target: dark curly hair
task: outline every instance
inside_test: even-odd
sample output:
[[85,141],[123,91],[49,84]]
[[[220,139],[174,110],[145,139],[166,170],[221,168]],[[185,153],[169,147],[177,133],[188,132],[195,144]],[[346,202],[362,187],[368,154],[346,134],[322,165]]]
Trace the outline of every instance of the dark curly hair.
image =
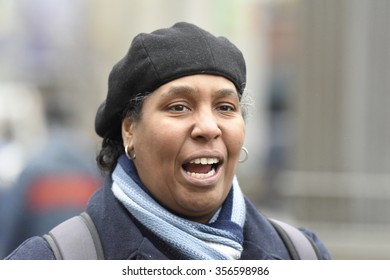
[[[119,132],[119,135],[111,136],[107,136],[103,138],[102,142],[102,146],[100,151],[96,158],[97,164],[102,174],[105,175],[111,174],[115,167],[118,159],[125,152],[122,139],[121,132]],[[125,109],[123,114],[122,119],[129,118],[136,122],[141,119],[142,111],[142,106],[145,100],[149,95],[148,93],[144,93],[138,95],[134,98],[129,101]]]

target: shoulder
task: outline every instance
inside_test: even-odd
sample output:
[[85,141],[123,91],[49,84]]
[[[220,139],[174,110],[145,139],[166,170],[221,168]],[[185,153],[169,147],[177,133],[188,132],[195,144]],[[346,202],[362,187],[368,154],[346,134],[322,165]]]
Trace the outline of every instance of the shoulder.
[[318,248],[319,252],[324,260],[330,260],[331,258],[331,256],[328,250],[320,239],[314,232],[309,229],[305,228],[299,228],[309,239],[313,241],[313,242],[316,246]]
[[55,260],[54,256],[46,241],[41,237],[36,236],[30,238],[25,241],[18,247],[8,256],[4,259],[9,260]]
[[103,248],[105,259],[130,259],[133,253],[138,251],[145,237],[141,227],[124,207],[119,200],[116,199],[112,192],[110,178],[106,179],[105,186],[92,197],[87,207],[86,211],[91,218],[97,230]]
[[[252,244],[256,244],[258,250],[262,250],[264,255],[267,255],[267,258],[285,259],[289,259],[290,257],[284,242],[274,227],[269,220],[269,218],[264,215],[248,200],[246,200],[247,212],[244,232],[247,241],[248,241]],[[331,259],[330,254],[323,243],[314,232],[306,228],[298,228],[317,248],[322,259]]]
[[282,240],[275,229],[269,221],[266,216],[261,213],[247,198],[246,200],[246,218],[244,228],[244,254],[243,258],[248,259],[289,259],[289,254]]

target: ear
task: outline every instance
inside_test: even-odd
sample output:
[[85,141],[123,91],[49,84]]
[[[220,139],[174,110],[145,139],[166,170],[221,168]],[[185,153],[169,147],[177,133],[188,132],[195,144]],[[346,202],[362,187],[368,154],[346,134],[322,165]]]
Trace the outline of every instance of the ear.
[[134,132],[135,122],[133,121],[129,118],[125,118],[122,122],[122,133],[123,145],[125,146],[127,145],[130,151],[131,150],[134,148]]

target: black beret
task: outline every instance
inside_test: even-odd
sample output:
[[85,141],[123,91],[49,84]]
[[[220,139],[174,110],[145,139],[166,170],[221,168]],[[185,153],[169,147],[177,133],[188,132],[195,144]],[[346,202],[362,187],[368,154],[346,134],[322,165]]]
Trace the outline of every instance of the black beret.
[[244,59],[240,50],[225,37],[217,37],[191,23],[180,22],[169,28],[157,30],[151,33],[141,33],[134,38],[126,55],[115,65],[110,73],[108,83],[108,92],[106,100],[99,106],[95,120],[95,131],[100,136],[121,139],[121,124],[124,111],[129,100],[140,94],[147,94],[152,92],[162,85],[175,79],[192,74],[213,74],[225,77],[233,82],[241,96],[244,90],[246,81],[246,68]]

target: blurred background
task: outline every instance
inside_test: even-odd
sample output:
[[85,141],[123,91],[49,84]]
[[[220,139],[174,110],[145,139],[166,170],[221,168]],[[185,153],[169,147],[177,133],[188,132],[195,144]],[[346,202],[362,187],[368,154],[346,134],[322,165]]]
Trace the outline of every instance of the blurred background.
[[124,56],[132,39],[136,34],[170,26],[179,21],[192,22],[216,35],[226,36],[241,49],[246,59],[248,75],[247,92],[254,101],[247,123],[246,146],[250,152],[248,161],[239,166],[238,175],[244,192],[267,215],[312,229],[326,244],[334,259],[390,259],[390,109],[390,1],[382,0],[120,0],[113,1],[93,0],[0,0],[0,257],[4,257],[21,239],[34,234],[43,234],[60,220],[81,210],[91,193],[99,187],[101,179],[93,161],[101,144],[94,131],[94,118],[97,107],[106,96],[108,74],[115,63]]

